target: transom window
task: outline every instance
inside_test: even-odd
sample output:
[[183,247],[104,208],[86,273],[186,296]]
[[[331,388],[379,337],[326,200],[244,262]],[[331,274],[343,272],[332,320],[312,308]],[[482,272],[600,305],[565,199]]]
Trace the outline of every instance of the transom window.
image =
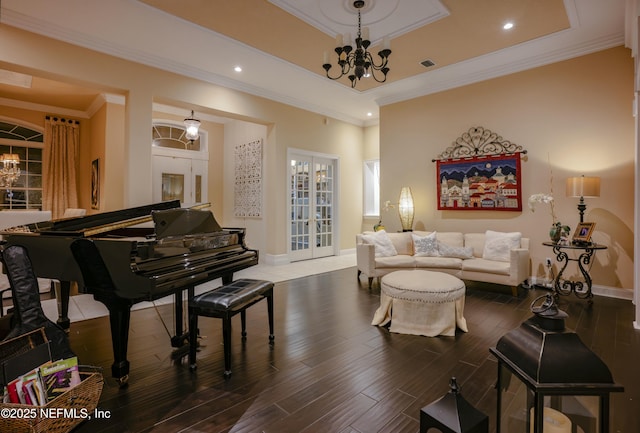
[[175,125],[168,124],[154,123],[152,132],[153,146],[163,148],[178,149],[196,151],[200,151],[201,141],[200,136],[192,142],[186,138],[186,131],[184,127]]

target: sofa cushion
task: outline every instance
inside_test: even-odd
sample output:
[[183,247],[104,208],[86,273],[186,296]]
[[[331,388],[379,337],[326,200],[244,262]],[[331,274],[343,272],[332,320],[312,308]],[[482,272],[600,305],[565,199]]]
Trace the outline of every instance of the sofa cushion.
[[411,232],[398,232],[394,233],[387,233],[392,242],[395,248],[398,255],[413,255],[413,242]]
[[413,256],[407,255],[394,255],[396,256],[382,257],[375,257],[375,268],[405,268],[410,269],[415,267],[415,261]]
[[442,242],[438,242],[438,247],[439,255],[443,257],[447,257],[465,259],[469,259],[474,257],[473,253],[473,249],[471,247],[455,246],[451,246],[447,244]]
[[436,236],[437,240],[450,246],[455,247],[464,247],[464,240],[462,232],[438,232]]
[[463,272],[480,272],[503,275],[510,275],[510,263],[501,261],[489,260],[484,259],[480,258],[476,258],[472,259],[462,260],[462,268]]
[[520,247],[521,232],[515,232],[507,233],[488,230],[485,233],[485,243],[482,258],[488,260],[493,260],[505,262],[510,262],[510,251]]
[[438,246],[436,238],[436,232],[433,232],[428,235],[424,236],[420,236],[412,233],[413,246],[414,252],[414,256],[419,257],[435,257],[439,256]]
[[362,236],[364,243],[374,244],[375,254],[376,257],[388,257],[397,255],[397,252],[388,234],[383,230],[380,231],[369,233]]
[[474,257],[481,258],[483,254],[485,241],[485,233],[465,233],[464,236],[464,243],[465,247],[470,247],[473,249],[473,253]]
[[446,257],[415,257],[414,260],[416,268],[421,269],[433,268],[434,269],[462,269],[463,260],[458,258]]

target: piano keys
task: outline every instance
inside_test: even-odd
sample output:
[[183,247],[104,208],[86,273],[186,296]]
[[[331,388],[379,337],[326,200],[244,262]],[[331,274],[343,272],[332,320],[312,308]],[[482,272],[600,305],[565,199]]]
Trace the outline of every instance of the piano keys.
[[[180,209],[178,200],[82,217],[31,224],[1,232],[7,245],[19,244],[25,246],[29,252],[35,274],[40,277],[60,280],[63,290],[57,294],[60,312],[59,324],[68,324],[68,301],[70,281],[78,281],[80,292],[93,294],[94,298],[105,305],[109,311],[114,357],[111,374],[123,385],[128,379],[129,363],[126,357],[131,306],[138,302],[155,300],[168,295],[174,295],[176,313],[175,334],[170,341],[175,348],[186,343],[186,333],[182,331],[182,295],[185,290],[191,297],[195,286],[220,277],[225,283],[233,280],[233,273],[258,263],[258,251],[246,248],[243,228],[221,229],[210,211],[194,209]],[[73,257],[72,248],[81,253],[75,257],[95,256],[90,263],[80,263]],[[100,275],[107,273],[109,281],[95,281]],[[153,225],[140,227],[140,222],[152,221]],[[103,266],[104,273],[94,267]]]

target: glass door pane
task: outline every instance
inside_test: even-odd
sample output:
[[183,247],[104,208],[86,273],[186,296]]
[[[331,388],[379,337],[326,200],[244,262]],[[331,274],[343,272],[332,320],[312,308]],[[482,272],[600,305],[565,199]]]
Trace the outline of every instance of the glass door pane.
[[179,199],[181,203],[184,202],[184,174],[178,174],[162,173],[162,201],[167,201]]
[[309,174],[310,161],[294,160],[290,163],[291,173],[290,177],[291,187],[291,251],[309,250],[310,246],[309,241],[310,237],[309,226],[310,205],[309,200],[310,191]]
[[332,225],[333,187],[333,165],[329,162],[315,162],[315,178],[316,182],[315,195],[315,201],[316,207],[315,211],[316,225],[316,247],[329,247],[333,246]]
[[293,261],[334,255],[334,217],[335,161],[328,159],[304,155],[295,155],[290,161],[290,174],[289,172],[291,217],[290,228],[290,259]]

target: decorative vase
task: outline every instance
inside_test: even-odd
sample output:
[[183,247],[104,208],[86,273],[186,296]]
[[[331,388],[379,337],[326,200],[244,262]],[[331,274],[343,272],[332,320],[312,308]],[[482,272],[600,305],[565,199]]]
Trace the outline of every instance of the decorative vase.
[[384,224],[383,226],[381,219],[378,223],[373,226],[374,231],[380,231],[385,229]]
[[551,226],[549,233],[550,238],[552,242],[557,243],[560,241],[563,236],[568,238],[570,230],[569,226],[563,225],[559,222],[557,222]]

